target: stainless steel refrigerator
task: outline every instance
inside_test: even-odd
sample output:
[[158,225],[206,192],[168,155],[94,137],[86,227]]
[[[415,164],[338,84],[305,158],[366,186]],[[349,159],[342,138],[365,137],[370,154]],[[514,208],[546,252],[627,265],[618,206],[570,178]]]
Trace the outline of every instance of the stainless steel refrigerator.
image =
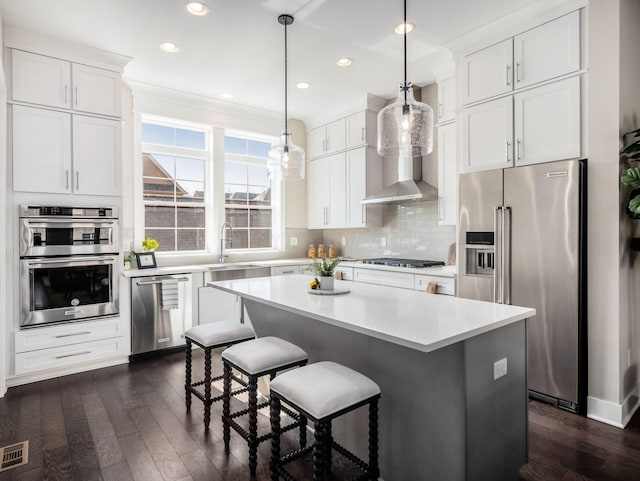
[[462,297],[536,308],[536,316],[527,321],[528,357],[528,383],[530,396],[543,400],[572,411],[584,413],[586,406],[586,233],[585,210],[586,162],[578,160],[571,160],[459,175],[459,228],[458,295]]

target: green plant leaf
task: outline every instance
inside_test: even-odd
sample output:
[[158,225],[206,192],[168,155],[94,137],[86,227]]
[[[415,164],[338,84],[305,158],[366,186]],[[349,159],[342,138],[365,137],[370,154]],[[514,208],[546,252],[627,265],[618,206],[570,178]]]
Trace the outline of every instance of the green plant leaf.
[[622,148],[621,154],[624,155],[629,155],[640,152],[640,141],[636,141],[636,142],[630,144],[623,149]]
[[632,213],[640,215],[640,195],[636,195],[636,196],[632,198],[629,202],[629,209]]
[[630,168],[626,170],[623,174],[621,178],[622,183],[627,186],[634,187],[640,187],[640,168],[636,167],[634,168]]
[[308,265],[307,270],[309,270],[316,275],[324,277],[333,276],[334,270],[337,265],[341,262],[341,258],[337,258],[331,259],[324,257],[319,260],[314,258],[312,263]]

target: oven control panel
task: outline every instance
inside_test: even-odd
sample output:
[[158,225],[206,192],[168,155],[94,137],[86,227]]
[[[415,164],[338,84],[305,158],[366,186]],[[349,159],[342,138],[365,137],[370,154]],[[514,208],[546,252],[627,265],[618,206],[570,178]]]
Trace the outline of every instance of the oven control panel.
[[78,207],[56,206],[40,206],[20,205],[20,217],[63,217],[86,218],[117,218],[117,208],[113,207]]

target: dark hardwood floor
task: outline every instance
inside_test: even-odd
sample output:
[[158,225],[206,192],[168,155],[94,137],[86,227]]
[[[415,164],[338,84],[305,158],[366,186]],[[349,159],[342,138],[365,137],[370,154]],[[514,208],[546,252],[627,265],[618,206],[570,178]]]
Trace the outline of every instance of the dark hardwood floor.
[[[72,480],[77,481],[180,481],[221,480],[230,481],[251,479],[247,469],[248,448],[233,432],[230,453],[225,452],[221,437],[220,405],[216,402],[212,416],[212,430],[205,436],[202,421],[202,404],[194,398],[191,415],[184,413],[184,362],[182,353],[64,377],[9,389],[7,395],[0,400],[0,446],[28,439],[30,443],[29,464],[0,474],[0,481]],[[529,463],[521,468],[520,481],[625,481],[640,480],[640,415],[636,415],[627,429],[621,430],[535,402],[530,402]],[[356,472],[336,454],[331,481],[351,480]],[[268,459],[270,443],[260,446],[257,480],[268,480]],[[301,480],[311,479],[311,460],[307,459],[291,467],[291,472]],[[295,432],[282,442],[284,450],[294,446]],[[194,352],[194,370],[201,368],[201,352]],[[259,416],[259,427],[264,430],[268,428],[268,417]],[[216,356],[216,368],[220,367]]]

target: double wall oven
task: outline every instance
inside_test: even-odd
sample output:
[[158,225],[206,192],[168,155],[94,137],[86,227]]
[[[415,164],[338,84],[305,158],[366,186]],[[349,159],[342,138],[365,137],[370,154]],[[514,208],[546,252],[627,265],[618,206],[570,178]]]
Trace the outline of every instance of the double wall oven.
[[19,207],[20,237],[19,243],[20,259],[20,327],[32,327],[118,314],[118,215],[116,207],[101,207],[81,208],[73,207],[31,206],[23,205]]

